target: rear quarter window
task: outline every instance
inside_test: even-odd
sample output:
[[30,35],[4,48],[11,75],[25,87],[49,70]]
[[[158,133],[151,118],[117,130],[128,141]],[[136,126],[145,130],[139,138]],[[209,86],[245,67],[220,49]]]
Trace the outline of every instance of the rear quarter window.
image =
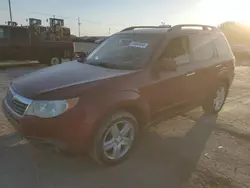
[[190,48],[193,54],[194,61],[205,61],[213,58],[214,56],[214,49],[211,36],[209,35],[199,34],[195,35],[197,34],[190,36]]
[[214,42],[217,52],[217,53],[219,57],[222,56],[226,55],[231,54],[231,49],[229,44],[226,39],[223,35],[219,35],[215,37],[214,38]]

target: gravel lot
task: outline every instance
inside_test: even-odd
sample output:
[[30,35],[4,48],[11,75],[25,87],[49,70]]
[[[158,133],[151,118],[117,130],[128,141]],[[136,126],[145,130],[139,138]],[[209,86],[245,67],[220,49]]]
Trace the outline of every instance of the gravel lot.
[[[236,77],[225,106],[223,110],[218,117],[210,116],[204,116],[201,110],[197,109],[182,116],[166,121],[155,127],[151,127],[143,132],[137,148],[132,156],[126,161],[120,165],[110,168],[97,166],[88,156],[64,156],[53,153],[48,153],[37,150],[24,140],[21,140],[18,135],[12,128],[6,120],[0,110],[0,188],[80,188],[84,187],[89,188],[102,188],[106,187],[111,188],[150,188],[154,187],[175,188],[183,187],[188,188],[227,188],[250,187],[250,122],[249,110],[250,106],[250,68],[246,67],[237,67],[236,72]],[[9,82],[13,78],[33,71],[43,67],[38,65],[24,67],[6,68],[0,70],[0,99],[2,99]]]

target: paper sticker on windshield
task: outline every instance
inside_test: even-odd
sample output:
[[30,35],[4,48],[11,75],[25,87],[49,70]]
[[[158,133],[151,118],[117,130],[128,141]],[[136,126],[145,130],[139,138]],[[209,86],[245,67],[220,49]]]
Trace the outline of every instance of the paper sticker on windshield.
[[131,42],[129,45],[129,47],[143,48],[146,48],[148,45],[148,43],[135,42]]

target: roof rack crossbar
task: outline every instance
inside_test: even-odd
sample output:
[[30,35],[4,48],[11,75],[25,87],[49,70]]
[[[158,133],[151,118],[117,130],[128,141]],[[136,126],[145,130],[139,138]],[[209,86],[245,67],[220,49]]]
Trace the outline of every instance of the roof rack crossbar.
[[126,28],[122,30],[121,31],[121,32],[126,31],[128,31],[138,29],[145,29],[149,28],[147,29],[158,28],[170,28],[172,27],[167,25],[165,26],[135,26]]
[[176,25],[171,28],[171,30],[179,30],[183,28],[184,27],[202,27],[203,30],[210,30],[208,29],[215,31],[219,31],[219,29],[217,27],[208,25],[196,24],[182,24],[180,25]]

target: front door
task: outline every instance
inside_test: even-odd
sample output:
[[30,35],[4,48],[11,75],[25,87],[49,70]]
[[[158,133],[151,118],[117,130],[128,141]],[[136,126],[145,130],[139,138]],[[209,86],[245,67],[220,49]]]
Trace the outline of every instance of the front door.
[[187,85],[190,85],[190,81],[193,75],[187,76],[192,68],[190,62],[189,44],[189,40],[188,36],[180,36],[182,37],[177,37],[170,40],[159,59],[164,58],[169,58],[175,60],[177,66],[175,71],[162,70],[158,72],[158,75],[152,78],[155,82],[155,92],[158,92],[158,104],[156,109],[156,113],[161,112],[176,112],[180,111],[185,108],[189,105],[189,100],[188,95],[190,91],[187,89]]

